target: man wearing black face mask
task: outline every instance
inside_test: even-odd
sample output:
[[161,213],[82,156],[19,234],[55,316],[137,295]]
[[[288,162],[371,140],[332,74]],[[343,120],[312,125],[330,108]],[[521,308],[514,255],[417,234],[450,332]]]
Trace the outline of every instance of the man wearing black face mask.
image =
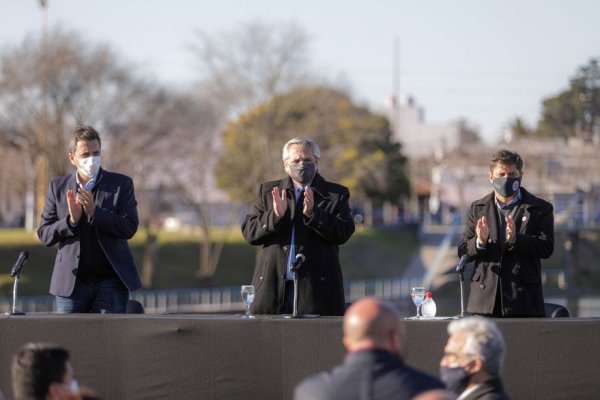
[[444,355],[440,363],[440,377],[449,390],[459,395],[458,400],[508,400],[508,396],[504,390],[500,375],[504,360],[505,344],[503,337],[496,325],[488,319],[477,317],[469,317],[450,322],[447,329],[450,336],[444,349]]
[[467,312],[491,317],[543,317],[545,313],[541,277],[541,258],[549,258],[553,252],[554,238],[553,209],[551,204],[531,194],[520,185],[523,174],[523,161],[517,153],[506,150],[500,150],[493,155],[489,163],[490,170],[488,176],[494,192],[472,203],[468,216],[462,240],[458,247],[458,256],[468,255],[471,260],[475,260],[475,269],[472,277]]
[[255,298],[250,308],[254,314],[290,314],[293,310],[293,278],[291,267],[298,254],[304,255],[305,259],[298,271],[298,314],[344,315],[344,297],[342,273],[339,262],[338,247],[350,238],[355,228],[349,205],[349,192],[346,187],[325,181],[318,171],[320,152],[318,145],[310,139],[298,137],[285,144],[282,156],[284,168],[289,177],[264,183],[260,187],[254,209],[244,219],[241,232],[248,243],[262,246],[251,283],[255,286]]

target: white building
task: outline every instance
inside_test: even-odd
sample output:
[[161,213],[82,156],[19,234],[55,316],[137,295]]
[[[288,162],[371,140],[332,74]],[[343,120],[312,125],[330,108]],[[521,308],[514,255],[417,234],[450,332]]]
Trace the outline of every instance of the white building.
[[459,132],[457,124],[453,123],[443,124],[427,124],[425,120],[425,113],[423,108],[418,105],[413,97],[406,97],[397,102],[392,99],[387,106],[391,113],[390,120],[391,120],[394,140],[402,144],[403,148],[403,153],[410,158],[418,158],[427,157],[440,152],[446,152],[456,149],[459,143]]

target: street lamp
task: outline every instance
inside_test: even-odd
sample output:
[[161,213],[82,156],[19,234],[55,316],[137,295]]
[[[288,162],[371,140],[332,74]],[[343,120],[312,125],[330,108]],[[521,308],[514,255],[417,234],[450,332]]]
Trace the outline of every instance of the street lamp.
[[45,200],[45,194],[47,187],[47,177],[48,163],[46,151],[47,125],[47,31],[47,27],[48,9],[46,0],[39,0],[39,4],[41,11],[41,28],[40,51],[40,80],[42,88],[41,93],[41,99],[40,122],[38,138],[37,167],[36,209],[36,226],[39,226],[41,221],[41,212],[44,206]]

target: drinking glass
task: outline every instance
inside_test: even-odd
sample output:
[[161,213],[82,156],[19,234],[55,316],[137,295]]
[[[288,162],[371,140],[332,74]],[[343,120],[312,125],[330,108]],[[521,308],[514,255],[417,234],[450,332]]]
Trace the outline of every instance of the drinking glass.
[[242,285],[241,288],[241,294],[243,302],[246,304],[246,312],[244,317],[247,318],[253,318],[255,317],[250,314],[250,306],[254,299],[255,292],[254,290],[254,286],[252,285]]
[[411,297],[413,302],[416,307],[416,309],[417,313],[415,318],[418,319],[420,318],[419,313],[419,309],[425,298],[425,288],[423,287],[413,287],[411,290]]

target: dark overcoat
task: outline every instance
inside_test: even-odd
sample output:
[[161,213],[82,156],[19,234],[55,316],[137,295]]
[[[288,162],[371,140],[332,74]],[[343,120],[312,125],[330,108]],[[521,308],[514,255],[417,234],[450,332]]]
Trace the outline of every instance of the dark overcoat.
[[388,399],[409,400],[426,391],[444,389],[443,383],[435,377],[424,373],[407,365],[395,355],[383,349],[373,349],[353,352],[346,355],[343,364],[328,372],[324,372],[308,377],[296,387],[293,400],[337,400]]
[[[517,233],[515,243],[508,245],[499,240],[499,218],[493,192],[486,196],[472,203],[467,219],[463,236],[458,248],[459,257],[467,253],[476,262],[471,280],[467,312],[479,314],[493,314],[496,296],[500,295],[502,317],[541,317],[545,316],[540,260],[552,256],[554,245],[554,231],[553,206],[548,202],[533,195],[521,187],[521,200],[514,212],[514,219]],[[478,250],[476,244],[476,221],[483,216],[487,218],[490,235],[484,250]]]
[[[313,215],[309,218],[303,215],[297,233],[296,254],[301,253],[307,258],[299,270],[298,293],[298,314],[344,315],[344,298],[343,279],[339,259],[339,245],[345,243],[354,232],[355,228],[349,204],[349,190],[341,185],[326,181],[317,173],[310,186],[314,194],[314,202]],[[294,213],[302,213],[302,207],[296,207],[293,182],[290,177],[281,180],[267,182],[260,185],[256,202],[253,209],[244,219],[241,227],[244,238],[249,244],[261,246],[251,283],[255,286],[255,298],[250,309],[257,314],[279,314],[284,301],[286,273],[291,241]],[[280,191],[286,190],[288,206],[285,215],[277,221],[273,210],[272,191],[276,185]]]

